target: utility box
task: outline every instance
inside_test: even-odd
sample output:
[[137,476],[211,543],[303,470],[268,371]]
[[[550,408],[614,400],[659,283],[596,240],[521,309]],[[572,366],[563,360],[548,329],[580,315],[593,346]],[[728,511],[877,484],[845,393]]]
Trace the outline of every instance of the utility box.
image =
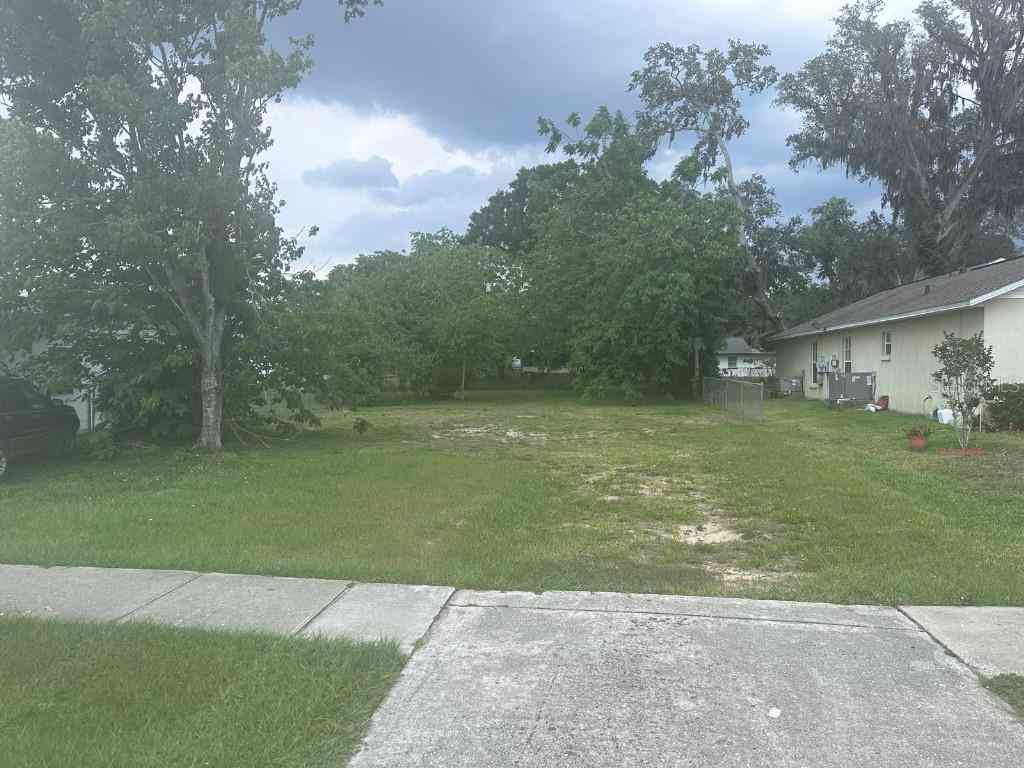
[[830,404],[837,407],[842,407],[848,405],[862,405],[876,401],[877,374],[873,372],[834,372],[830,371],[825,378],[827,389],[827,399]]

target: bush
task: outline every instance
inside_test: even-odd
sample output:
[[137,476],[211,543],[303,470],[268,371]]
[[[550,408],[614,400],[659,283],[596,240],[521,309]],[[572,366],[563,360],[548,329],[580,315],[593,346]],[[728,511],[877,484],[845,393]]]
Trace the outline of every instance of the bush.
[[996,386],[988,395],[988,423],[994,428],[1000,430],[1024,431],[1024,382],[1015,384],[1004,384]]
[[102,461],[114,458],[119,450],[112,432],[109,428],[101,428],[91,432],[80,434],[77,439],[76,448],[79,454],[86,458]]

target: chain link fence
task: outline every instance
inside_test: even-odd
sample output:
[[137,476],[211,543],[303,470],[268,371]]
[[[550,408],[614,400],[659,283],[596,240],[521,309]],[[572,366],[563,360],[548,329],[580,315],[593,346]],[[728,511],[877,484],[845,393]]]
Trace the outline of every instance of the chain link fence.
[[727,378],[716,378],[704,377],[703,382],[703,399],[704,403],[748,419],[760,420],[764,419],[764,402],[765,396],[764,385]]

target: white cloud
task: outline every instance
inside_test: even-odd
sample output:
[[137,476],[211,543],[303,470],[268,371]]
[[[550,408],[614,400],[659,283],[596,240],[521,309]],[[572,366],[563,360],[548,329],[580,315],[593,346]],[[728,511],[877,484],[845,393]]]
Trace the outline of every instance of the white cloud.
[[[410,231],[446,227],[461,232],[471,212],[513,178],[519,167],[545,161],[541,146],[468,150],[449,144],[423,130],[409,116],[381,110],[365,115],[341,104],[296,97],[273,107],[267,119],[275,142],[268,154],[270,177],[279,185],[280,197],[288,202],[279,219],[286,232],[294,235],[316,224],[322,233],[308,243],[304,264],[325,271],[333,265],[351,260],[360,252],[407,246]],[[318,169],[381,161],[386,161],[400,184],[392,195],[381,195],[381,190],[346,188],[310,183]]]

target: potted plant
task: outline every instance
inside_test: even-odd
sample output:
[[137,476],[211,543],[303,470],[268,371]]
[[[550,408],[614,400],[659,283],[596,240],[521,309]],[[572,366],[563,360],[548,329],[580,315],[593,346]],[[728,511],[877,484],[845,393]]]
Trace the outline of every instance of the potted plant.
[[905,433],[909,441],[909,446],[912,451],[923,451],[927,449],[929,437],[933,430],[932,426],[928,424],[910,426],[912,427],[906,428]]

